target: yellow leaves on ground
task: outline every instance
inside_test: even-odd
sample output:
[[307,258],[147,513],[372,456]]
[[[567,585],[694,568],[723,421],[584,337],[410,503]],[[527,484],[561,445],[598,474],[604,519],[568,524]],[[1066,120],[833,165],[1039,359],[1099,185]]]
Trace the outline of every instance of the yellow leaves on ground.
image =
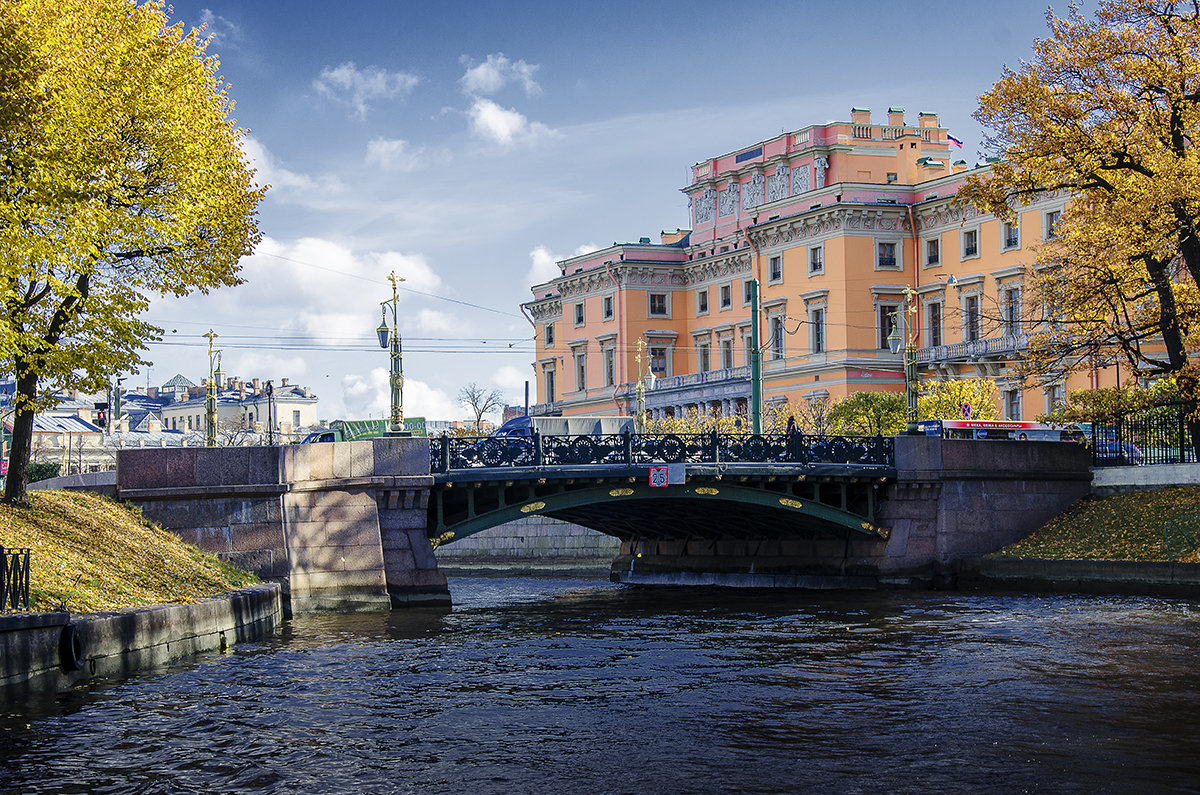
[[31,548],[30,589],[31,609],[47,611],[62,605],[74,612],[91,612],[168,602],[185,603],[257,582],[255,577],[225,564],[147,521],[134,509],[110,499],[84,492],[43,491],[29,493],[29,508],[0,504],[0,544],[8,548]]
[[1200,548],[1200,486],[1183,486],[1150,491],[1125,493],[1099,499],[1082,501],[1027,538],[996,553],[991,557],[1091,560],[1197,561],[1197,553]]

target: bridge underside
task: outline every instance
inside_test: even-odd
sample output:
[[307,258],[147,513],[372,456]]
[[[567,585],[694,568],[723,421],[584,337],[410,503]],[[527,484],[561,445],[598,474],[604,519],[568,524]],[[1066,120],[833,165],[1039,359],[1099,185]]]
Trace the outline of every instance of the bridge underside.
[[650,488],[644,477],[531,478],[436,485],[429,503],[429,529],[431,536],[453,531],[455,540],[524,516],[543,515],[588,527],[626,541],[634,539],[774,539],[795,537],[865,535],[879,538],[887,532],[874,525],[877,487],[887,478],[785,473],[763,476],[718,474],[696,475],[689,472],[686,484]]

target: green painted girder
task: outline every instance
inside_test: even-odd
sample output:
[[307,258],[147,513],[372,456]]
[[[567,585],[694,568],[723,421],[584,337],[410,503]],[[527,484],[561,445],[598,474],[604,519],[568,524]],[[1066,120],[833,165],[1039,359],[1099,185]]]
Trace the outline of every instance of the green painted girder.
[[435,535],[451,530],[456,540],[526,516],[547,516],[579,524],[619,538],[644,537],[648,531],[665,537],[758,537],[765,534],[782,536],[820,530],[881,536],[887,535],[870,520],[875,510],[873,492],[867,517],[817,501],[765,489],[717,481],[655,488],[644,483],[632,484],[609,483],[534,496],[450,523],[444,522],[438,511]]

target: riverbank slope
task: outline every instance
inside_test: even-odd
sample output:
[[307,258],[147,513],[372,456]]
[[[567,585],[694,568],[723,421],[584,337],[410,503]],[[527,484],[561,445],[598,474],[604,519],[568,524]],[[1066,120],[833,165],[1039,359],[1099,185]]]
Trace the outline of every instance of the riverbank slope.
[[255,576],[226,564],[149,522],[134,508],[86,491],[30,491],[28,508],[0,504],[0,545],[8,549],[27,548],[32,551],[30,567],[30,609],[36,611],[65,611],[87,613],[166,603],[192,603],[212,595],[233,591],[258,582]]

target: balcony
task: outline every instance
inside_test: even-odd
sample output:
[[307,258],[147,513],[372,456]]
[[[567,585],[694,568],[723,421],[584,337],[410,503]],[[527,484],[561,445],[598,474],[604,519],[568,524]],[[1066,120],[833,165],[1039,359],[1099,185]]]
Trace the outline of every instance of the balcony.
[[954,344],[919,348],[915,353],[916,362],[932,364],[974,360],[990,357],[1006,356],[1027,350],[1029,343],[1029,334],[1019,334],[962,342]]
[[897,269],[897,261],[895,256],[878,256],[878,263],[877,267],[880,269]]

